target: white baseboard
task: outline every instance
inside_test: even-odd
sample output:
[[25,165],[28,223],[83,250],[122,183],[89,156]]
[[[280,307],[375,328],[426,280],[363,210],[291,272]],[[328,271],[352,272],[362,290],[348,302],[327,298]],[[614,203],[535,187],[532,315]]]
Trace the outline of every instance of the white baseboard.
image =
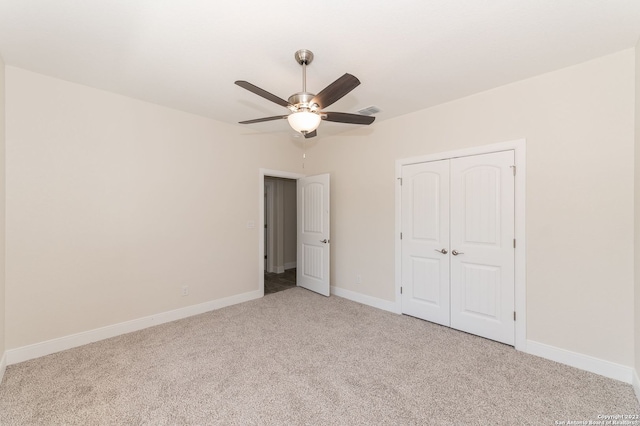
[[275,268],[275,272],[278,274],[281,274],[285,272],[285,267],[283,266],[278,266]]
[[366,295],[356,292],[340,288],[340,287],[331,286],[331,294],[353,301],[370,306],[387,311],[398,313],[396,303],[392,301],[389,301]]
[[[637,377],[633,368],[579,353],[528,340],[526,347],[526,352],[530,354],[534,355],[564,364],[627,383],[632,384],[633,376]],[[637,396],[640,389],[634,385],[634,388]]]
[[284,268],[285,270],[292,269],[297,267],[297,262],[295,261],[293,262],[288,262],[284,264]]
[[639,403],[640,403],[640,378],[638,377],[638,373],[634,368],[632,378],[632,383],[631,383],[633,387],[635,395]]
[[6,353],[7,352],[3,353],[1,358],[0,359],[0,384],[1,384],[6,370],[7,364],[7,358]]
[[104,327],[54,339],[6,351],[2,362],[8,365],[14,364],[76,347],[150,327],[196,315],[262,297],[264,293],[260,290],[253,291],[232,296],[157,314]]

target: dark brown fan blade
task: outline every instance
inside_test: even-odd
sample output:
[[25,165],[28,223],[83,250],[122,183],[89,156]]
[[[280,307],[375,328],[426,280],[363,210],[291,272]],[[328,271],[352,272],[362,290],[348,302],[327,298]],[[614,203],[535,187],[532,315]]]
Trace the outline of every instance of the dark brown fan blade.
[[344,96],[360,84],[360,81],[353,75],[346,73],[341,77],[339,78],[324,89],[313,98],[310,103],[319,105],[320,109],[324,109]]
[[289,106],[289,103],[283,99],[264,90],[246,81],[235,81],[235,84],[247,90],[264,98],[282,106],[287,107]]
[[240,124],[250,124],[262,122],[271,121],[281,119],[285,119],[289,116],[285,115],[279,115],[281,116],[276,116],[266,117],[257,119],[242,121],[238,123]]
[[315,131],[309,132],[305,134],[304,135],[305,138],[312,138],[316,136],[317,136],[317,130],[313,130]]
[[326,115],[325,121],[328,121],[344,123],[355,124],[368,125],[372,123],[375,119],[375,117],[356,114],[347,113],[339,112],[325,112],[322,114]]

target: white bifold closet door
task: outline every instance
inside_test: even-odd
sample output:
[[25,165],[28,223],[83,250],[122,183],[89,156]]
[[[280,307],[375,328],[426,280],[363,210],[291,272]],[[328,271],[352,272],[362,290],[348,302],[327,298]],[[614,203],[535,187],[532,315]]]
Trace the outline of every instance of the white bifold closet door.
[[514,151],[499,152],[410,165],[402,167],[402,309],[403,313],[511,345],[515,343],[514,304],[514,179],[513,173]]

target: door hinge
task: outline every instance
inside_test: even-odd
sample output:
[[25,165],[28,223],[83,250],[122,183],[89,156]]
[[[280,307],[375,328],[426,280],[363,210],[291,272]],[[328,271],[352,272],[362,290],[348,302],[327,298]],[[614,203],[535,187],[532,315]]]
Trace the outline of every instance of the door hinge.
[[512,168],[513,172],[513,176],[516,176],[516,167],[515,165],[511,165],[513,166],[509,166]]
[[514,237],[513,242],[513,247],[515,250],[516,246],[516,240]]
[[265,254],[264,259],[267,259],[267,255],[266,256]]
[[514,310],[513,315],[513,320],[516,321],[516,313]]
[[403,289],[402,286],[400,289],[400,293],[403,294]]
[[403,235],[401,231],[400,236],[401,241],[403,239]]
[[400,180],[399,181],[401,187],[402,185],[403,179],[401,178],[403,177],[400,177],[396,179]]

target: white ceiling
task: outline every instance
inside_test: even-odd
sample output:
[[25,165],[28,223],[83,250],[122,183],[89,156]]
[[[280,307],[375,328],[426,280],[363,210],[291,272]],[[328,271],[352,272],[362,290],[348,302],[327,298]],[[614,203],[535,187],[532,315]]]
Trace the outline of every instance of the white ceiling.
[[[360,79],[362,84],[326,110],[352,112],[374,105],[383,111],[377,115],[377,122],[634,46],[640,37],[640,0],[333,0],[311,1],[289,0],[241,0],[224,2],[208,0],[0,0],[0,53],[6,64],[232,123],[243,120],[288,113],[285,109],[232,84],[238,79],[248,81],[284,99],[301,89],[301,67],[294,61],[294,51],[306,47],[316,56],[307,73],[307,90],[316,93],[347,71]],[[251,125],[251,130],[292,133],[285,120]],[[349,129],[354,125],[324,122],[318,134],[332,134]]]

